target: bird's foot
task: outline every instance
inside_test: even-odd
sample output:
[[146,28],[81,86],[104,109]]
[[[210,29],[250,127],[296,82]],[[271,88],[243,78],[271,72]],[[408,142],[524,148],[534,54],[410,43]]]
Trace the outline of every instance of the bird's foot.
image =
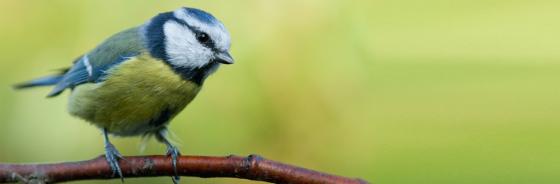
[[119,160],[124,158],[122,156],[116,148],[111,144],[107,144],[105,147],[105,156],[108,163],[111,168],[113,175],[118,174],[118,175],[121,179],[122,182],[124,182],[124,178],[120,167],[118,163]]
[[174,172],[175,175],[172,178],[174,184],[178,184],[180,180],[180,177],[178,173],[177,167],[178,157],[181,155],[178,149],[174,146],[168,146],[167,151],[167,155],[172,157],[172,165]]

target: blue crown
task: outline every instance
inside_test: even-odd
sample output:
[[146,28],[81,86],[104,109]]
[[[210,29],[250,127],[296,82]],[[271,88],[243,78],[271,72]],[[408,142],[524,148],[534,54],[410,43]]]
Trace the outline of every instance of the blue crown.
[[194,8],[189,8],[185,7],[187,14],[197,19],[202,22],[210,24],[214,24],[214,23],[218,22],[216,18],[210,14],[202,10]]

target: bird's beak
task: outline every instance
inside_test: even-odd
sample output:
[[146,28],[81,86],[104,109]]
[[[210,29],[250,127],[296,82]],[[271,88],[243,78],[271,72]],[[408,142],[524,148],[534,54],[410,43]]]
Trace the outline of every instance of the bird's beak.
[[226,51],[224,52],[220,52],[215,55],[215,59],[214,60],[219,63],[226,64],[233,64],[234,62],[234,60],[232,56]]

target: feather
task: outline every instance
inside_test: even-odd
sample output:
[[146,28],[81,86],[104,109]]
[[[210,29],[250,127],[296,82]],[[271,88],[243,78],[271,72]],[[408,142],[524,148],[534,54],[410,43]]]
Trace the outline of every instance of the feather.
[[147,52],[144,42],[141,37],[138,28],[132,28],[119,33],[118,33],[104,41],[103,43],[87,54],[81,56],[73,62],[73,66],[69,68],[61,69],[60,74],[51,76],[44,77],[13,86],[18,89],[40,86],[48,86],[55,85],[55,87],[48,95],[48,97],[53,97],[58,95],[66,89],[71,89],[79,85],[86,83],[96,83],[103,82],[109,73],[107,71],[121,63],[144,52]]
[[14,86],[15,89],[21,89],[34,87],[45,86],[51,86],[56,84],[64,77],[61,75],[55,75],[51,76],[48,76],[36,79],[26,82],[15,85]]

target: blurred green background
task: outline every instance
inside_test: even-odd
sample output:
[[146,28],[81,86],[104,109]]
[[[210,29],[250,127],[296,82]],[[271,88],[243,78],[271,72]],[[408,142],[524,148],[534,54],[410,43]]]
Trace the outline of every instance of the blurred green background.
[[[243,155],[257,153],[271,159],[341,175],[364,178],[374,183],[410,184],[439,184],[560,183],[560,83],[560,1],[544,0],[469,0],[454,1],[434,0],[363,0],[345,1],[307,0],[183,1],[95,0],[85,1],[63,0],[36,1],[26,0],[1,0],[0,5],[0,153],[0,162],[18,163],[87,160],[103,153],[102,136],[96,128],[66,114],[67,93],[57,98],[45,99],[48,88],[23,91],[12,91],[11,84],[51,73],[53,69],[69,66],[73,59],[92,48],[110,35],[125,28],[141,24],[159,12],[170,11],[182,6],[198,7],[211,12],[225,23],[233,37],[232,53],[236,59],[236,65],[225,66],[208,80],[204,89],[195,101],[171,123],[171,127],[185,154],[208,155]],[[125,155],[162,154],[165,147],[151,140],[144,152],[140,152],[140,138],[113,138],[113,142]],[[253,183],[244,180],[184,178],[183,183]],[[127,179],[125,183],[172,183],[166,178]],[[79,183],[106,183],[100,180]]]

